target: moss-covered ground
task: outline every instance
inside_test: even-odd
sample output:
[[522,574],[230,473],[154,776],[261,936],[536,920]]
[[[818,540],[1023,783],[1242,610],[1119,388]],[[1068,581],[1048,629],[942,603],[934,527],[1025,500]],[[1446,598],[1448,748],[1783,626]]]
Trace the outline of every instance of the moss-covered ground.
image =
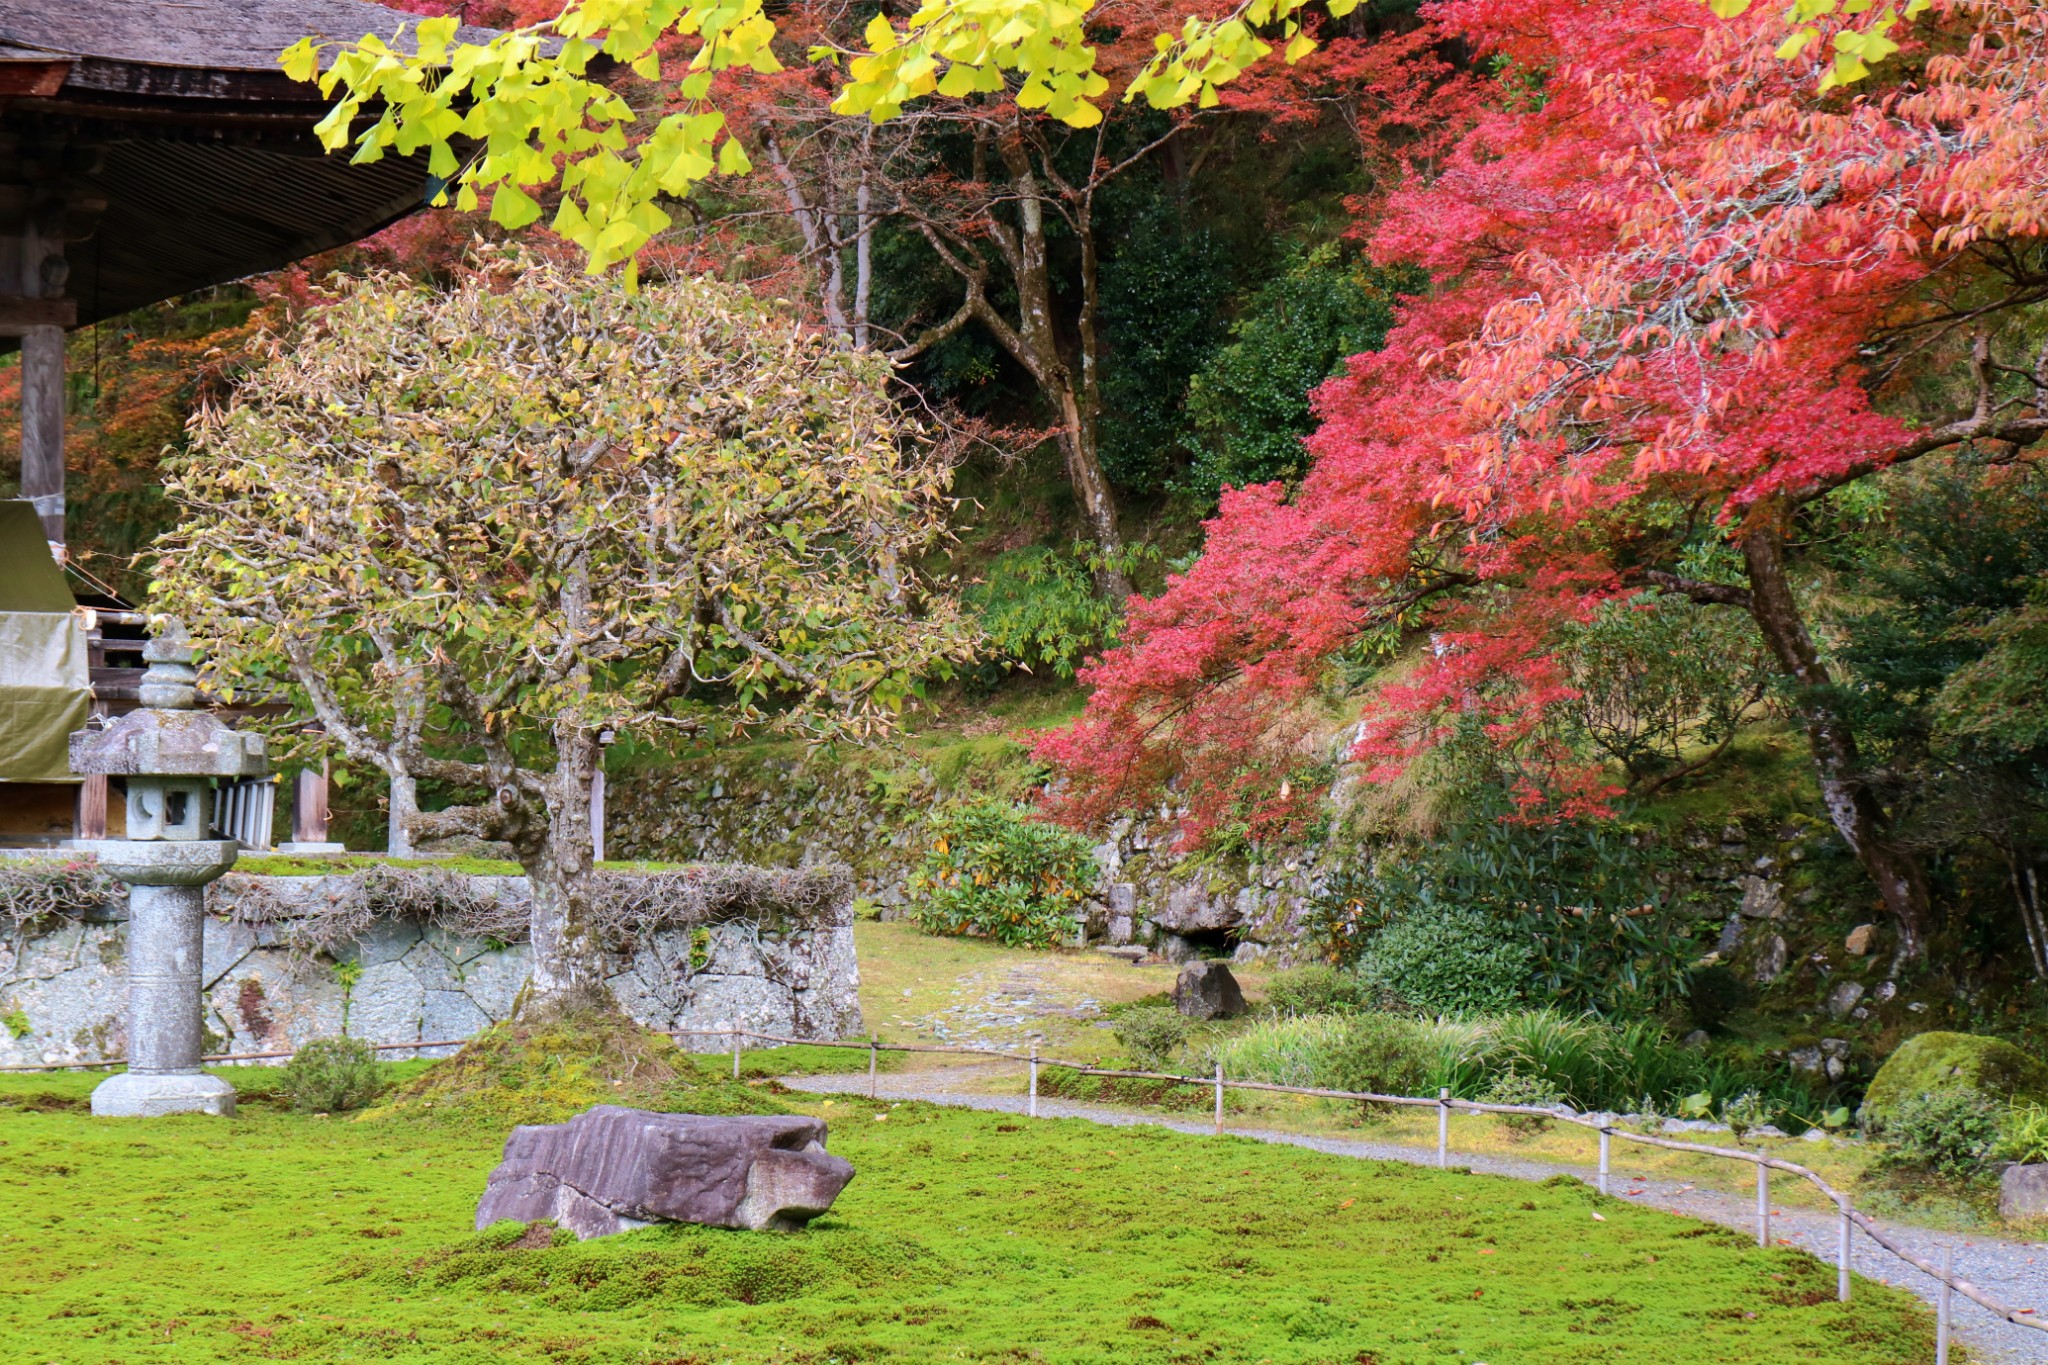
[[[1853,1310],[1833,1302],[1833,1271],[1788,1248],[1759,1251],[1734,1234],[1600,1198],[1573,1181],[1544,1186],[1362,1162],[1265,1144],[848,1099],[814,1101],[723,1081],[717,1063],[663,1058],[665,1095],[677,1105],[811,1109],[833,1122],[831,1145],[860,1172],[831,1213],[797,1236],[659,1228],[579,1245],[506,1228],[475,1234],[472,1212],[516,1104],[484,1106],[485,1121],[449,1101],[473,1080],[435,1091],[433,1069],[409,1068],[411,1095],[441,1094],[440,1110],[402,1102],[367,1120],[292,1114],[263,1094],[249,1069],[230,1073],[248,1096],[237,1119],[93,1120],[83,1105],[96,1076],[0,1080],[0,1354],[15,1362],[409,1361],[778,1362],[971,1360],[1365,1362],[1371,1365],[1573,1362],[1890,1364],[1931,1358],[1928,1315],[1903,1292],[1859,1282]],[[583,1098],[611,1084],[603,1068],[552,1072],[536,1104]]]

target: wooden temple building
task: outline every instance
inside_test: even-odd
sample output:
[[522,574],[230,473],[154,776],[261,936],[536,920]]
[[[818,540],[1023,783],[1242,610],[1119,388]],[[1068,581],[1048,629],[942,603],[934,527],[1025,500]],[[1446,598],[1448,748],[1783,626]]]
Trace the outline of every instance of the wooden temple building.
[[[316,87],[284,76],[278,54],[305,36],[350,41],[372,32],[391,40],[414,16],[360,0],[0,0],[0,355],[19,349],[21,373],[20,499],[32,508],[47,544],[0,554],[0,566],[49,558],[61,566],[65,539],[64,332],[199,288],[233,281],[369,235],[424,206],[429,194],[425,158],[392,157],[362,166],[324,153],[311,131],[328,106]],[[132,670],[109,668],[84,639],[74,651],[50,640],[9,652],[5,640],[42,626],[6,624],[51,608],[48,576],[38,571],[19,618],[0,604],[0,728],[33,716],[69,716],[86,704],[101,715],[132,705]],[[98,837],[106,820],[106,783],[64,781],[39,760],[10,764],[9,754],[48,756],[40,737],[17,733],[11,745],[0,741],[0,842],[52,842],[59,822],[79,837]],[[324,839],[325,785],[301,782],[299,837]],[[0,534],[33,536],[33,521],[0,517]],[[43,677],[41,660],[63,659],[62,676]],[[39,804],[25,786],[46,788]]]

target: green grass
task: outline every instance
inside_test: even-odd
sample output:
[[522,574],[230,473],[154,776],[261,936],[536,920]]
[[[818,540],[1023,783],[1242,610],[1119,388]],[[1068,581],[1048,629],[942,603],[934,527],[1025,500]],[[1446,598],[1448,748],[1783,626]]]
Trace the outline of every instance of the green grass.
[[1543,1185],[1357,1161],[1260,1143],[842,1099],[803,1104],[833,1122],[832,1147],[859,1171],[831,1214],[797,1236],[662,1227],[583,1244],[512,1247],[510,1228],[473,1232],[474,1203],[499,1152],[504,1129],[447,1114],[350,1120],[293,1115],[256,1099],[235,1119],[94,1120],[81,1108],[93,1076],[0,1080],[0,1336],[9,1362],[419,1361],[424,1362],[791,1362],[939,1360],[1373,1362],[1377,1365],[1657,1361],[1661,1365],[1900,1365],[1929,1357],[1929,1316],[1905,1292],[1859,1281],[1853,1311],[1833,1302],[1833,1270],[1790,1248],[1757,1251],[1736,1234],[1601,1198],[1572,1181]]

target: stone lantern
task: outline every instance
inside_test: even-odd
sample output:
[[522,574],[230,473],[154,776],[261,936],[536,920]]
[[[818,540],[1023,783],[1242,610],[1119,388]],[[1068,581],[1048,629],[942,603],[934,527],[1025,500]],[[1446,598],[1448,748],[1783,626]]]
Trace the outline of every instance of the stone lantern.
[[228,1083],[203,1073],[201,986],[204,887],[235,864],[236,840],[208,838],[213,781],[266,774],[264,737],[235,731],[197,706],[193,655],[182,628],[173,623],[143,648],[146,670],[138,692],[142,705],[101,730],[77,731],[70,736],[70,767],[81,775],[104,774],[126,778],[127,839],[88,842],[104,871],[130,886],[128,934],[128,1070],[101,1083],[92,1094],[92,1112],[99,1116],[150,1116],[186,1112],[233,1114],[236,1094]]

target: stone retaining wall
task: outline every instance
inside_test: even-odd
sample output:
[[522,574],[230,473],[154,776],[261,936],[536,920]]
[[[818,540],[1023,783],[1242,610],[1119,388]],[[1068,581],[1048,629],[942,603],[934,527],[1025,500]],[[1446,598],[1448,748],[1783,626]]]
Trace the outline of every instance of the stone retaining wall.
[[[288,949],[292,922],[247,923],[234,918],[232,899],[214,896],[204,926],[203,983],[208,1053],[287,1050],[315,1037],[345,1034],[387,1044],[464,1038],[507,1016],[530,971],[529,946],[460,937],[419,919],[378,919],[364,935],[311,958]],[[862,1027],[849,895],[820,923],[783,923],[738,919],[665,929],[610,962],[610,985],[625,1010],[643,1023],[661,1029],[742,1027],[787,1036],[833,1039],[860,1033]],[[120,1056],[125,1048],[125,907],[113,906],[0,939],[0,1065]],[[317,908],[340,878],[244,878],[272,899]],[[475,878],[509,901],[525,899],[525,878]],[[715,1037],[678,1041],[708,1052],[727,1046]]]

